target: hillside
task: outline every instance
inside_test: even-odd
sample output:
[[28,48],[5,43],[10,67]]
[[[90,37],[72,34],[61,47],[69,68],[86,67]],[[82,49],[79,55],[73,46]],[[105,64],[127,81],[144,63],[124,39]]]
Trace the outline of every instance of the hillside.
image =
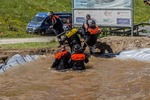
[[67,11],[71,12],[71,0],[67,1],[69,0],[32,0],[32,3],[31,0],[0,0],[0,33],[24,32],[25,34],[25,28],[29,20],[38,12],[47,12],[51,10],[56,11],[54,12]]
[[[32,0],[32,3],[31,0],[21,0],[23,1],[17,0],[0,0],[0,32],[1,34],[8,33],[25,33],[25,28],[28,22],[37,12],[46,11],[46,12],[52,10],[56,12],[64,11],[68,11],[71,12],[72,1],[70,0],[36,0]],[[149,16],[150,11],[150,7],[144,4],[143,1],[144,0],[134,0],[134,13],[135,17],[134,19],[135,23],[138,23],[148,21],[150,18],[150,14]]]

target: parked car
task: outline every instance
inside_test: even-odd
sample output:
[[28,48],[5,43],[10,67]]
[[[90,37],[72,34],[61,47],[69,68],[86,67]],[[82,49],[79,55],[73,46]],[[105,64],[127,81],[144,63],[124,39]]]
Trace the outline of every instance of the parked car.
[[[46,20],[48,19],[48,15],[47,12],[39,12],[41,13],[37,13],[29,22],[26,28],[26,32],[29,33],[37,33],[41,35],[50,35],[54,33],[50,31],[48,33],[47,31],[49,27],[52,23],[51,20]],[[67,27],[72,27],[72,13],[68,12],[55,12],[57,13],[53,13],[58,16],[59,16],[61,20],[64,25],[64,29]]]

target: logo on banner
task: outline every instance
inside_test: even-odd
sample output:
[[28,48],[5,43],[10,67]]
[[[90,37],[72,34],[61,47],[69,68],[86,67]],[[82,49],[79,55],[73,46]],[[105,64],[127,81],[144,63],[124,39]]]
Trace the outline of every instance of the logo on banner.
[[84,21],[84,17],[76,17],[76,22],[79,23],[83,23]]
[[122,25],[130,25],[130,19],[128,18],[117,18],[117,24]]

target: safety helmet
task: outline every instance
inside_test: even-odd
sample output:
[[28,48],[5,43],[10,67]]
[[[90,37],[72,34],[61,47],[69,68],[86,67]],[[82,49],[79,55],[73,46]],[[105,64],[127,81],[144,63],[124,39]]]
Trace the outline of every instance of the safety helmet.
[[75,44],[77,45],[74,45],[74,47],[73,51],[75,52],[79,52],[81,47],[79,44]]
[[51,11],[46,14],[50,16],[54,15],[54,13],[55,12]]
[[89,27],[91,28],[95,28],[96,27],[96,23],[95,20],[88,20]]
[[86,19],[89,19],[87,20],[91,19],[91,15],[89,14],[87,14],[86,17]]
[[145,3],[149,0],[143,0],[144,4]]

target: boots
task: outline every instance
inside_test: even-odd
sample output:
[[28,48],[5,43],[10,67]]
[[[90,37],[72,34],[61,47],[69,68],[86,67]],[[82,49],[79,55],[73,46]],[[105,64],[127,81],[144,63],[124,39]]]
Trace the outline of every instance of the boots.
[[57,48],[60,48],[62,44],[61,39],[61,38],[58,39],[59,45],[58,44]]
[[90,46],[90,54],[92,55],[93,54],[96,47],[94,44],[91,48]]

